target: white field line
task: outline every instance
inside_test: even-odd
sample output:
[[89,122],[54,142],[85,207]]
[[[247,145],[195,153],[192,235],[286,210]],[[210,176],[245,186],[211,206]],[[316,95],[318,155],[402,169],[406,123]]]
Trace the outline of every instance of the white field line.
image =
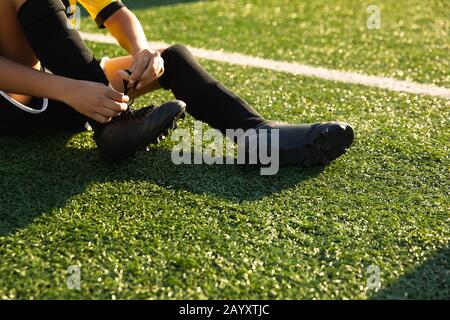
[[[333,81],[379,88],[393,91],[432,96],[450,99],[450,89],[433,85],[423,84],[407,81],[398,80],[391,78],[367,75],[353,72],[342,71],[310,66],[302,64],[279,61],[249,56],[237,53],[230,53],[222,51],[216,51],[190,47],[189,48],[196,57],[210,60],[223,62],[238,65],[262,68],[281,72]],[[107,35],[80,32],[84,40],[107,44],[118,44],[114,37]],[[167,47],[168,44],[160,42],[152,42],[151,45],[154,49]]]

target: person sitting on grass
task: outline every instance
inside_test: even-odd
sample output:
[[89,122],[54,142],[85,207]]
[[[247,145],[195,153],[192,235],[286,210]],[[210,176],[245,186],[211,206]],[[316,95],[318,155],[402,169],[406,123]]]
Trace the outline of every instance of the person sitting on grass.
[[[344,154],[353,142],[354,132],[349,124],[336,122],[291,125],[265,119],[246,102],[211,76],[196,60],[190,51],[183,45],[175,45],[156,51],[150,49],[146,36],[138,19],[122,2],[114,0],[79,0],[101,29],[106,27],[130,56],[97,60],[86,46],[77,30],[71,27],[67,17],[74,14],[75,0],[1,0],[0,5],[0,91],[0,135],[15,135],[45,130],[83,130],[87,123],[94,131],[94,139],[103,159],[113,162],[122,161],[168,134],[168,130],[176,128],[176,121],[184,116],[185,111],[196,119],[204,122],[225,134],[227,129],[241,130],[256,129],[257,134],[264,130],[270,134],[277,129],[279,136],[279,165],[300,165],[304,166],[325,165]],[[160,88],[170,90],[177,100],[156,107],[152,106],[134,111],[128,107],[129,96],[138,97]]]

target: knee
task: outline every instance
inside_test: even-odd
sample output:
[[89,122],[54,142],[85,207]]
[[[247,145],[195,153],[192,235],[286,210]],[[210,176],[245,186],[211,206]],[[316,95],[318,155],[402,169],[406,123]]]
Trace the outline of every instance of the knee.
[[165,61],[184,60],[192,58],[193,56],[192,54],[186,46],[180,44],[176,44],[171,46],[167,48],[162,52],[162,56]]

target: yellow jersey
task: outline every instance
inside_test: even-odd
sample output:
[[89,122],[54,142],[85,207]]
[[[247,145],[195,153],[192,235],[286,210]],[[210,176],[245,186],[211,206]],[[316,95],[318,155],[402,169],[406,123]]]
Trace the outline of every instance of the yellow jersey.
[[104,28],[104,22],[112,15],[117,11],[123,7],[124,7],[123,3],[119,0],[63,0],[63,3],[67,6],[73,6],[78,3],[82,5],[86,9],[90,15],[96,22],[100,28]]

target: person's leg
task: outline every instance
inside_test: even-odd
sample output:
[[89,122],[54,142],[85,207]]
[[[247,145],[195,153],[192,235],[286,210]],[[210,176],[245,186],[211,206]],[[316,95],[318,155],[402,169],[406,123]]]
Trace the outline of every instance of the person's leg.
[[[84,43],[78,31],[68,28],[67,21],[66,8],[60,0],[14,0],[16,3],[17,13],[22,31],[23,31],[29,44],[37,57],[42,64],[55,74],[66,77],[79,80],[87,80],[108,85],[109,83],[99,63]],[[88,120],[94,130],[101,130],[104,126],[90,119]]]
[[[144,94],[161,86],[166,89],[170,89],[177,99],[185,101],[187,105],[187,111],[195,118],[205,122],[224,133],[229,129],[241,129],[246,130],[255,128],[258,135],[265,130],[271,136],[273,132],[277,131],[279,138],[278,146],[281,165],[301,164],[306,166],[317,165],[325,165],[345,153],[352,143],[354,136],[353,129],[345,123],[334,122],[294,125],[287,125],[265,119],[261,116],[243,100],[212,77],[196,60],[186,47],[178,45],[162,50],[162,54],[165,64],[165,72],[160,79],[136,94]],[[132,57],[123,57],[108,61],[105,70],[112,83],[117,86],[123,86],[116,71],[129,68],[132,62]]]
[[[177,99],[181,99],[187,103],[187,111],[197,118],[224,132],[228,129],[241,129],[246,130],[256,128],[254,136],[264,139],[266,132],[269,138],[265,147],[269,147],[268,152],[273,147],[279,151],[279,165],[302,165],[306,166],[325,165],[345,153],[352,143],[354,138],[354,131],[348,124],[336,122],[290,125],[284,124],[274,121],[268,121],[261,116],[243,100],[212,77],[195,59],[186,47],[179,45],[168,47],[162,54],[165,64],[165,72],[159,81],[163,88],[171,90]],[[245,148],[248,152],[252,147],[245,141]],[[265,144],[258,138],[258,149]],[[258,164],[263,161],[259,157]]]
[[[277,129],[280,133],[280,153],[285,155],[279,162],[289,164],[296,163],[308,165],[313,164],[324,164],[341,155],[349,147],[353,140],[353,131],[349,125],[337,123],[311,124],[287,127],[274,122],[269,123],[244,101],[212,77],[195,59],[188,49],[180,45],[174,45],[163,51],[162,56],[165,61],[165,72],[159,81],[162,87],[171,90],[177,99],[181,99],[186,102],[188,112],[196,118],[225,133],[226,129],[239,129],[262,128],[271,132]],[[59,0],[28,0],[19,8],[19,19],[30,43],[37,56],[44,64],[49,63],[48,67],[58,69],[61,75],[88,80],[97,79],[98,82],[109,83],[97,61],[83,44],[82,40],[77,32],[68,28],[64,7]],[[116,149],[112,142],[120,140],[125,145],[119,125],[117,130],[109,130],[115,134],[107,139],[97,139],[96,142],[105,141],[110,146],[106,149],[112,150]],[[165,126],[172,122],[158,119],[159,128],[165,130]],[[175,118],[180,115],[170,108],[170,116]],[[59,59],[55,63],[55,50]],[[182,110],[180,104],[178,110]]]
[[[44,99],[23,95],[1,92],[0,99],[0,135],[20,135],[31,134],[37,131],[60,131],[62,130],[79,131],[83,130],[86,119],[68,106],[60,102],[51,100],[46,101],[47,108],[44,112],[37,114],[32,114],[21,109],[22,105],[34,109],[42,109],[44,103]],[[15,3],[11,0],[2,0],[0,3],[0,56],[35,69],[40,70],[41,66],[38,60],[30,46],[20,26],[16,12],[16,8]]]
[[187,48],[181,45],[175,45],[168,48],[162,52],[162,57],[165,62],[165,71],[159,81],[163,88],[171,90],[175,97],[186,102],[187,106],[187,112],[197,119],[205,122],[224,133],[226,129],[241,129],[246,130],[257,127],[267,121],[253,108],[249,104],[210,75],[198,62]]
[[[160,79],[136,92],[137,97],[162,87],[171,90],[176,98],[185,102],[187,106],[186,110],[196,119],[208,124],[224,133],[226,129],[241,129],[245,130],[257,127],[267,121],[242,99],[211,76],[196,60],[186,47],[180,45],[176,45],[160,51],[165,62],[165,72]],[[106,61],[104,69],[109,80],[116,90],[123,90],[123,82],[117,72],[131,67],[133,61],[131,56],[114,58]]]
[[[21,109],[15,105],[17,101],[11,99],[0,95],[0,136],[22,136],[31,135],[40,132],[61,132],[65,131],[72,132],[81,132],[85,130],[86,118],[65,104],[58,101],[48,100],[47,108],[44,112],[37,114],[32,114]],[[44,102],[42,98],[33,97],[27,104],[28,107],[34,109],[41,109]]]
[[[109,85],[109,82],[100,65],[99,61],[95,59],[92,53],[85,45],[78,31],[69,27],[67,18],[65,5],[59,0],[10,0],[17,1],[18,18],[22,29],[33,51],[44,66],[56,74],[74,79],[91,81]],[[103,159],[111,161],[119,161],[127,158],[139,150],[143,149],[151,143],[157,143],[160,136],[165,135],[168,129],[173,127],[173,123],[184,114],[184,103],[176,101],[164,105],[159,108],[144,108],[138,111],[129,110],[112,119],[109,123],[102,125],[90,119],[89,122],[95,131],[94,138]]]

